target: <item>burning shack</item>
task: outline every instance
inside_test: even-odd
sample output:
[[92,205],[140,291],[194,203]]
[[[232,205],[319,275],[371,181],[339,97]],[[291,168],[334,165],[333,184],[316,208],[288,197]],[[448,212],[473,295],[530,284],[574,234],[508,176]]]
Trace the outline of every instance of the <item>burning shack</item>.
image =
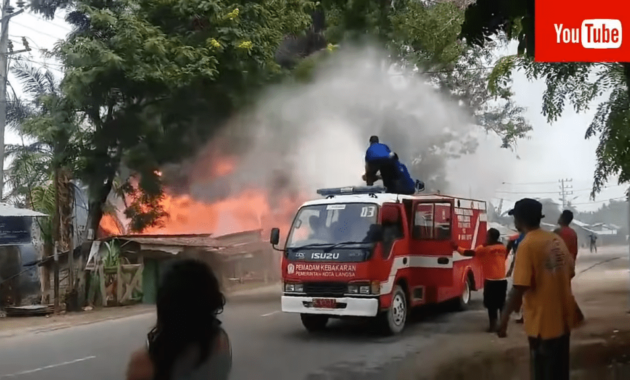
[[211,266],[219,278],[224,289],[230,291],[245,287],[254,287],[279,280],[279,259],[269,244],[262,239],[261,230],[252,230],[220,236],[207,234],[153,235],[124,235],[107,237],[93,243],[86,268],[91,274],[88,289],[88,303],[106,306],[122,305],[136,303],[155,303],[158,283],[161,275],[174,260],[193,258],[201,260]]

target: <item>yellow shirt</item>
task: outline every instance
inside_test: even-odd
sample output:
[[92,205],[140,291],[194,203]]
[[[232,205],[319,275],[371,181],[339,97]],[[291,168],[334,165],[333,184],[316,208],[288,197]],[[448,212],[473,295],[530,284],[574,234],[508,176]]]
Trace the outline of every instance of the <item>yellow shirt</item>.
[[539,229],[529,232],[519,246],[514,269],[514,286],[529,286],[523,297],[523,316],[525,330],[528,336],[546,339],[557,338],[570,332],[577,324],[577,311],[571,288],[571,282],[575,269],[573,259],[561,237],[554,233]]

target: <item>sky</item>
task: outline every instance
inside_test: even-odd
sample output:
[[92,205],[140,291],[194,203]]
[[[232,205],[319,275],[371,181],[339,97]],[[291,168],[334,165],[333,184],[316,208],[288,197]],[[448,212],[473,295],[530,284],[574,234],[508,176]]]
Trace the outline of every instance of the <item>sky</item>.
[[[550,125],[541,113],[542,97],[545,86],[542,81],[529,82],[522,73],[515,73],[513,89],[516,103],[526,108],[525,115],[534,128],[527,139],[519,141],[515,151],[504,150],[498,153],[494,153],[499,140],[492,136],[486,136],[486,143],[493,146],[492,153],[485,152],[488,161],[501,161],[500,166],[496,166],[492,169],[505,172],[505,181],[495,190],[492,202],[496,204],[503,198],[505,210],[515,201],[523,197],[560,199],[560,179],[571,179],[568,185],[573,193],[567,197],[579,211],[593,211],[600,207],[609,199],[623,199],[627,187],[617,185],[616,181],[612,181],[593,202],[589,197],[595,165],[595,152],[598,142],[597,138],[585,140],[584,136],[595,112],[594,108],[578,115],[569,107],[558,121]],[[22,36],[26,37],[33,50],[29,53],[22,54],[22,58],[45,65],[61,78],[59,63],[41,56],[39,49],[51,49],[56,41],[63,38],[70,30],[70,26],[64,22],[62,13],[53,22],[25,12],[13,18],[10,23],[9,34],[16,50],[22,50]],[[13,130],[6,130],[6,144],[16,144],[20,142],[19,136]],[[10,74],[9,79],[16,92],[20,92],[18,80]],[[498,53],[515,53],[516,47],[512,43],[507,50]],[[491,156],[500,154],[500,160]]]

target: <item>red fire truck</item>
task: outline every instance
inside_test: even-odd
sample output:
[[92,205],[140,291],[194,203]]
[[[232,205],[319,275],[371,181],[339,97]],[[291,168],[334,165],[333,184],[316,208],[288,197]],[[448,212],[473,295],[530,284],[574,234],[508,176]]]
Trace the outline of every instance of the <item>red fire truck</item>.
[[[299,208],[287,237],[281,265],[284,290],[280,305],[283,312],[300,314],[303,325],[309,332],[324,329],[330,318],[357,317],[376,317],[388,333],[395,334],[403,331],[410,308],[422,305],[450,301],[463,309],[469,304],[472,290],[480,290],[483,286],[483,273],[477,259],[463,256],[453,250],[453,240],[464,248],[474,248],[485,240],[487,225],[486,202],[438,194],[409,196],[386,193],[382,188],[364,186],[317,190],[323,198],[307,202]],[[275,246],[279,243],[280,231],[275,227],[271,232],[270,242]]]

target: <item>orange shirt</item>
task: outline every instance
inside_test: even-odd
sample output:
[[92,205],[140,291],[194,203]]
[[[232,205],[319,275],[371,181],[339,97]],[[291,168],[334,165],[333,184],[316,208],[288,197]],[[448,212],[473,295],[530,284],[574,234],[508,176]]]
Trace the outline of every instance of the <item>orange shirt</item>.
[[578,251],[578,238],[576,232],[571,228],[567,226],[562,226],[557,232],[559,236],[563,239],[570,253],[575,261],[577,257]]
[[[480,246],[475,249],[475,255],[480,261],[483,271],[485,280],[500,280],[506,278],[506,262],[508,253],[506,247],[500,243],[490,245],[488,246]],[[466,250],[459,248],[460,253],[462,253]]]
[[571,280],[575,272],[574,261],[562,239],[554,233],[538,229],[528,233],[520,244],[514,268],[514,285],[529,287],[523,297],[523,307],[524,325],[527,335],[534,338],[550,339],[559,337],[571,331],[578,323],[578,310],[572,293]]

